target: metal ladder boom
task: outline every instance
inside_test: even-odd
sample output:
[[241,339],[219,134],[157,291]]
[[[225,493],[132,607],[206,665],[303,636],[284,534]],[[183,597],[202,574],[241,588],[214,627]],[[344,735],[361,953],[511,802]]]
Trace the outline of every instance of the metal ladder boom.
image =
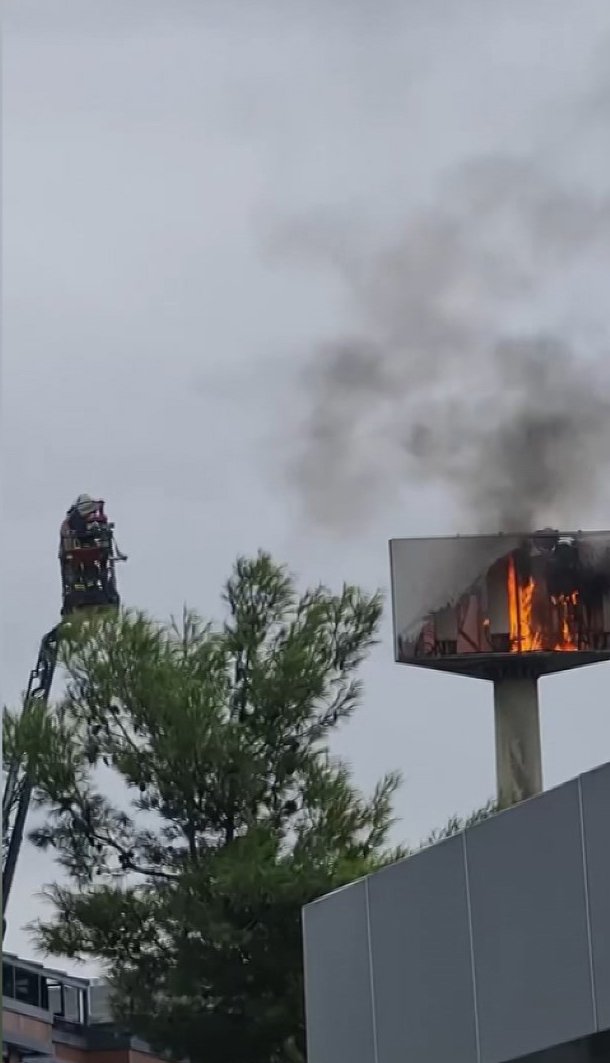
[[[34,784],[27,771],[27,765],[17,758],[11,765],[7,774],[2,803],[3,857],[2,890],[3,938],[6,929],[5,915],[24,834],[25,824]],[[46,705],[49,698],[57,662],[59,641],[59,627],[55,627],[42,637],[36,664],[30,675],[22,713],[28,713],[37,705]]]

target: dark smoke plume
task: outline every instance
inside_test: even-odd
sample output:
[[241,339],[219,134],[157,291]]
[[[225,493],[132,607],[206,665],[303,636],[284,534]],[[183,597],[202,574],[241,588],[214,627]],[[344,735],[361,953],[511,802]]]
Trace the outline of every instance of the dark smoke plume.
[[555,279],[565,282],[569,270],[586,254],[588,260],[610,246],[610,205],[553,185],[526,165],[497,161],[468,167],[446,193],[443,208],[413,220],[394,247],[380,253],[354,248],[347,238],[326,241],[324,229],[292,234],[292,247],[333,266],[347,286],[357,323],[352,335],[337,338],[315,353],[305,375],[310,419],[295,475],[311,516],[321,524],[344,528],[364,519],[390,489],[396,496],[404,482],[437,483],[452,493],[464,518],[478,530],[529,530],[553,520],[568,520],[595,497],[599,478],[608,474],[610,438],[610,391],[602,354],[578,348],[562,328],[557,334],[541,328],[537,308]]

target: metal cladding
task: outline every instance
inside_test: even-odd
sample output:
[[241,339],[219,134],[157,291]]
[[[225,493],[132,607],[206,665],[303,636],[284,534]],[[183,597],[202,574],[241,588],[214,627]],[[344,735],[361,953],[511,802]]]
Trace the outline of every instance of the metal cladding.
[[[506,1061],[560,1063],[610,1060],[610,847],[608,843],[608,817],[610,810],[610,763],[538,796],[307,905],[303,912],[308,1063],[500,1063]],[[586,1037],[590,1044],[570,1044]]]
[[504,668],[509,675],[520,671],[536,676],[610,659],[610,532],[563,532],[546,529],[540,533],[392,540],[390,544],[394,625],[395,659],[400,663],[487,678],[497,678]]

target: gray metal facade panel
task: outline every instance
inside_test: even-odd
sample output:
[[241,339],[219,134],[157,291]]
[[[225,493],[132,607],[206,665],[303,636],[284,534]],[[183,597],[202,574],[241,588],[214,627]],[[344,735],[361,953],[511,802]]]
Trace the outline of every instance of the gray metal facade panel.
[[306,907],[303,914],[305,953],[305,985],[307,1017],[308,1063],[378,1063],[375,1053],[366,887],[365,881],[360,881]]
[[466,843],[472,913],[475,968],[481,1055],[481,1063],[499,1063],[595,1032],[587,915],[579,787],[577,780],[497,816],[467,832]]
[[404,1063],[411,1060],[421,1063],[472,1063],[477,1060],[471,944],[469,925],[463,836],[441,843],[372,876],[369,881],[369,908],[379,1063]]
[[593,973],[597,1011],[598,1029],[603,1030],[610,1029],[610,763],[582,777],[582,802],[592,948]]
[[[468,830],[463,837],[473,934],[481,1063],[499,1063],[536,1053],[590,1034],[610,1028],[610,764]],[[457,853],[460,839],[452,839],[372,877],[305,909],[309,1063],[447,1063],[462,1059],[477,1063],[476,1051],[468,1055],[467,1029],[475,1024],[471,977],[463,968],[462,910]],[[373,943],[374,1005],[378,1054],[374,1053],[367,930]],[[435,928],[447,961],[444,972],[436,961]]]

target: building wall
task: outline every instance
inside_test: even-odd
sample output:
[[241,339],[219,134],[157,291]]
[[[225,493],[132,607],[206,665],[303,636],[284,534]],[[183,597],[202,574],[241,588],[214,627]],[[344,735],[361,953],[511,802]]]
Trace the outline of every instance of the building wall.
[[610,1029],[610,768],[610,763],[308,906],[304,912],[305,967],[309,1063],[406,1063],[502,1063]]
[[58,1061],[65,1061],[65,1063],[130,1063],[130,1054],[129,1049],[125,1048],[116,1050],[106,1051],[91,1051],[84,1044],[80,1049],[70,1045],[65,1045],[60,1042],[55,1044],[55,1056]]
[[83,1063],[83,1060],[92,1058],[91,1053],[87,1053],[87,1048],[59,1043],[55,1045],[55,1054],[58,1060],[66,1061],[64,1063]]
[[49,1019],[37,1018],[12,1011],[7,1008],[3,1008],[3,1036],[11,1034],[23,1039],[32,1040],[41,1044],[50,1045],[52,1028]]
[[3,1047],[7,1054],[8,1063],[18,1063],[25,1058],[45,1060],[52,1059],[58,1063],[161,1063],[160,1059],[149,1051],[144,1043],[123,1033],[110,1023],[89,1025],[65,1024],[54,1020],[50,1012],[41,1008],[35,1008],[20,1001],[3,998],[2,1031]]

